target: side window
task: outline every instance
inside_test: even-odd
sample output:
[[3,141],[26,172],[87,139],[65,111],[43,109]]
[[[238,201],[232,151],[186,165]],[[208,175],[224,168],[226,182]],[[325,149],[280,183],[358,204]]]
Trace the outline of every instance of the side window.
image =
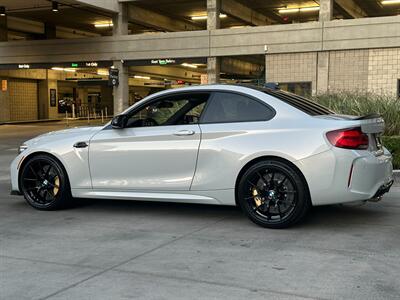
[[202,123],[213,123],[257,121],[263,121],[271,119],[274,115],[274,111],[265,105],[251,98],[238,94],[226,92],[215,92],[202,120]]
[[205,93],[199,94],[184,94],[165,97],[150,103],[150,104],[140,109],[133,112],[132,113],[129,118],[126,127],[138,127],[161,126],[187,124],[197,124],[199,120],[200,116],[209,97],[209,94]]

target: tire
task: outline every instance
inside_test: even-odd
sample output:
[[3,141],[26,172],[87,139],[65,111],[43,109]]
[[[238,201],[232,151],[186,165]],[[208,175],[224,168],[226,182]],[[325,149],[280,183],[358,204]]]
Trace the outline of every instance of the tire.
[[31,158],[23,165],[19,181],[20,190],[28,204],[39,210],[55,210],[64,208],[70,204],[72,199],[70,186],[67,174],[61,163],[56,159],[49,155],[40,154]]
[[279,160],[264,160],[256,163],[248,168],[241,178],[238,184],[237,197],[237,202],[246,216],[255,223],[263,227],[275,229],[290,227],[303,219],[311,207],[311,203],[307,185],[298,170],[286,163]]

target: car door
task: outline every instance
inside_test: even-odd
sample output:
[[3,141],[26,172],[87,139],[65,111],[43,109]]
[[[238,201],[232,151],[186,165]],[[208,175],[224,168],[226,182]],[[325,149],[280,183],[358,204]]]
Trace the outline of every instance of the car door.
[[128,120],[126,126],[122,129],[116,129],[109,126],[94,136],[90,141],[89,152],[90,169],[93,189],[124,190],[150,190],[154,191],[189,190],[193,179],[201,136],[201,132],[198,123],[201,113],[209,97],[208,93],[180,93],[147,102],[128,113]]
[[240,93],[225,91],[216,91],[212,95],[208,105],[201,118],[200,123],[202,134],[202,138],[199,153],[195,177],[192,183],[191,190],[217,190],[234,189],[238,171],[242,168],[244,160],[253,153],[260,152],[265,150],[265,139],[270,129],[270,121],[275,115],[274,109],[262,101],[254,97]]

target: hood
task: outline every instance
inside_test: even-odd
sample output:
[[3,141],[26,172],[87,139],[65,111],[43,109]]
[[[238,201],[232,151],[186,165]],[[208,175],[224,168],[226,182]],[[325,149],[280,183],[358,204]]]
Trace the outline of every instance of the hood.
[[54,141],[72,137],[80,138],[83,140],[88,140],[97,132],[103,128],[103,126],[98,126],[94,127],[79,127],[49,132],[38,136],[25,142],[26,145],[31,146],[37,144],[42,144],[46,142]]

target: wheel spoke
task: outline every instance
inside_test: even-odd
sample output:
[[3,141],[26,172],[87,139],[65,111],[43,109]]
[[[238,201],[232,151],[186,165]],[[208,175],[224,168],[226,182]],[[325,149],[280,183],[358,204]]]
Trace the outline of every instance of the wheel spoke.
[[39,177],[37,173],[34,169],[30,163],[29,166],[29,167],[34,176],[38,179],[39,179]]
[[37,182],[38,180],[39,179],[27,178],[23,178],[24,181],[33,181]]
[[282,219],[282,214],[280,205],[279,200],[276,204],[278,211],[280,219],[281,221]]
[[50,171],[53,167],[50,165],[48,165],[48,168],[45,173],[44,177],[47,178],[50,172]]

